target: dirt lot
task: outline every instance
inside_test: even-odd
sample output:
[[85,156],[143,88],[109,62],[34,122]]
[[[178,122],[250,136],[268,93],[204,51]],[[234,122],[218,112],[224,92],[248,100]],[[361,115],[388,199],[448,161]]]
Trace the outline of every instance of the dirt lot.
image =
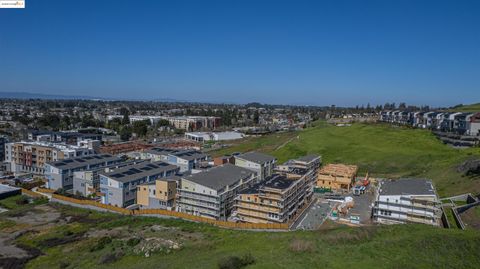
[[480,206],[476,206],[469,209],[461,214],[460,215],[461,218],[467,228],[471,228],[473,229],[480,230]]

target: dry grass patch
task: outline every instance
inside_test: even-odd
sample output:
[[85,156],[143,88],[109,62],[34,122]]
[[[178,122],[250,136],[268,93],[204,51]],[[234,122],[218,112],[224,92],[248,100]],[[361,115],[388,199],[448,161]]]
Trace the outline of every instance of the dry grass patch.
[[297,253],[311,252],[314,250],[315,246],[313,242],[303,239],[297,239],[297,238],[292,240],[289,246],[290,251]]

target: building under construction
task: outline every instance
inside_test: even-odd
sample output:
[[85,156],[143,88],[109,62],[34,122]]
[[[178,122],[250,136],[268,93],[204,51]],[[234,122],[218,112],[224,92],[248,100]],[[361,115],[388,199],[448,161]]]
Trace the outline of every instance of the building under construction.
[[359,168],[355,165],[335,164],[329,164],[322,167],[318,173],[317,182],[317,187],[338,191],[350,191]]
[[235,200],[234,217],[240,221],[254,223],[284,223],[294,219],[300,209],[306,205],[311,201],[312,197],[317,168],[319,167],[321,160],[320,156],[315,156],[311,155],[295,160],[291,160],[277,167],[275,174],[263,181],[239,193]]

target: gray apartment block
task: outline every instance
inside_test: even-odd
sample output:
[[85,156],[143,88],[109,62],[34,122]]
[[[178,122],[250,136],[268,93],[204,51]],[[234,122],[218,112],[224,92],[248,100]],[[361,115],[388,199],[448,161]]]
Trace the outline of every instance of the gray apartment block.
[[66,190],[73,190],[73,182],[74,172],[81,171],[96,169],[119,163],[123,161],[121,158],[107,154],[98,154],[82,157],[62,160],[49,163],[45,164],[45,176],[47,180],[47,188],[55,190],[62,188]]
[[99,168],[88,170],[79,171],[75,171],[73,175],[73,194],[79,194],[83,196],[87,196],[96,192],[100,192],[100,185],[99,172],[108,172],[111,170],[126,166],[138,164],[144,162],[148,162],[148,160],[129,160],[131,161],[126,161],[109,165]]
[[234,205],[234,200],[237,193],[253,185],[257,180],[257,174],[251,170],[229,164],[214,167],[208,170],[181,178],[180,185],[178,192],[177,211],[195,215],[218,219],[222,219],[226,220],[230,215]]
[[137,186],[146,183],[153,182],[159,178],[163,178],[172,176],[179,172],[179,167],[160,161],[155,162],[146,162],[116,169],[109,172],[99,172],[100,184],[100,191],[102,194],[102,203],[122,207],[126,207],[136,203],[136,196]]

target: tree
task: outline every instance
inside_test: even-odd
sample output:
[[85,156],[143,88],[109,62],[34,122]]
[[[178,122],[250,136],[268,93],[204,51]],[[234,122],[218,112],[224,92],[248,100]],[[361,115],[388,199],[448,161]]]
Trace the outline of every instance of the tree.
[[148,128],[148,126],[150,122],[147,123],[147,121],[135,121],[133,124],[132,131],[138,135],[136,136],[143,137],[147,134]]
[[127,141],[131,138],[132,134],[132,132],[129,127],[124,126],[120,131],[120,136],[121,140],[126,141]]

